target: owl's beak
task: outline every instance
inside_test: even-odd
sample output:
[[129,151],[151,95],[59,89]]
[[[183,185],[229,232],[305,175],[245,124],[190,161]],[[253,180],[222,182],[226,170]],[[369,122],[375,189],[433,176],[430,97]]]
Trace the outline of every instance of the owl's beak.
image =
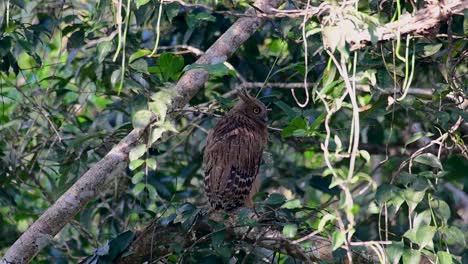
[[267,122],[268,121],[268,117],[267,112],[266,112],[262,114],[261,117],[263,121]]

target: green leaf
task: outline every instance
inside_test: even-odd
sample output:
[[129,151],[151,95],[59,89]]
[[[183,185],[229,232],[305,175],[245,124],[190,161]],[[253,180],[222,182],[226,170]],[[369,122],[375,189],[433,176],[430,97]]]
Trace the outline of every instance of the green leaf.
[[421,258],[421,254],[420,251],[415,250],[411,249],[405,249],[403,255],[403,264],[411,264],[420,263]]
[[320,126],[318,125],[322,124],[323,120],[325,120],[327,114],[326,112],[322,112],[313,122],[311,125],[310,123],[309,130],[315,130]]
[[22,9],[26,8],[25,7],[25,3],[24,0],[11,0],[11,3],[21,8]]
[[157,192],[154,186],[150,184],[146,184],[146,186],[145,186],[148,191],[148,196],[152,199],[156,199],[158,196]]
[[177,129],[175,127],[171,122],[167,121],[166,121],[163,123],[158,125],[161,127],[165,129],[167,130],[165,131],[170,131],[176,133],[178,133]]
[[434,246],[432,240],[433,236],[434,237],[436,230],[436,228],[432,226],[422,226],[420,227],[419,227],[417,232],[418,240],[417,242],[420,247],[420,248],[424,248],[427,246],[429,246],[429,248],[433,248]]
[[112,72],[110,80],[112,85],[116,86],[119,81],[120,81],[121,75],[121,71],[122,70],[118,69]]
[[161,139],[162,134],[167,131],[165,128],[161,127],[156,127],[151,130],[151,134],[150,139],[151,144],[152,144],[158,140],[160,137]]
[[288,105],[282,101],[275,101],[274,104],[279,107],[282,111],[286,113],[288,117],[288,120],[292,120],[296,115],[296,112]]
[[359,154],[366,162],[367,164],[370,160],[370,156],[369,152],[368,152],[365,150],[361,150],[360,149]]
[[291,121],[289,125],[285,128],[283,130],[281,133],[282,137],[285,138],[291,136],[293,136],[295,131],[301,129],[304,131],[307,129],[307,125],[306,120],[302,117],[297,117],[292,120]]
[[445,244],[446,243],[449,245],[459,244],[463,246],[467,245],[465,239],[464,235],[465,233],[458,228],[454,226],[453,226],[448,227],[446,226],[439,229],[440,232],[443,236]]
[[[220,247],[216,248],[216,253],[220,255],[222,258],[226,259],[230,259],[232,255],[231,254],[232,251],[231,250],[229,247]],[[213,262],[213,264],[216,263],[220,263],[218,262]]]
[[438,44],[428,45],[424,45],[423,49],[423,53],[422,53],[421,57],[428,57],[433,55],[439,51],[443,45],[444,44],[440,43]]
[[159,58],[157,63],[158,63],[158,71],[162,80],[167,81],[171,80],[176,81],[178,78],[182,70],[184,65],[184,61],[183,57],[169,53],[163,53]]
[[226,233],[224,228],[221,230],[217,231],[213,233],[211,238],[213,247],[216,248],[221,246],[225,238]]
[[447,223],[451,215],[451,211],[449,206],[445,201],[438,199],[433,199],[430,201],[430,205],[434,210],[436,214],[436,215],[440,217],[444,223]]
[[184,68],[184,71],[188,71],[196,69],[202,69],[206,70],[209,74],[217,77],[221,77],[226,75],[230,75],[235,76],[235,72],[234,72],[227,67],[224,63],[212,64],[208,65],[204,64],[194,64],[196,63],[188,65]]
[[151,0],[135,0],[137,8],[137,9],[146,4]]
[[[335,90],[342,91],[345,86],[344,82],[340,78],[340,80],[331,81],[330,83],[325,83],[324,82],[325,86],[322,90],[319,91],[320,94],[325,95],[331,95]],[[336,88],[338,89],[335,89]]]
[[394,197],[393,186],[389,184],[384,183],[378,187],[375,195],[375,199],[378,204],[381,205]]
[[182,9],[181,9],[179,4],[175,2],[171,2],[173,3],[165,3],[164,7],[164,11],[167,17],[168,21],[172,21],[179,13]]
[[157,163],[155,159],[153,158],[148,158],[150,159],[146,159],[146,165],[153,170],[156,170],[157,168]]
[[286,200],[286,199],[282,194],[278,193],[272,193],[274,194],[270,194],[270,196],[266,199],[265,203],[269,205],[279,205],[283,204]]
[[168,108],[166,104],[162,101],[157,101],[153,102],[149,102],[148,105],[149,109],[155,113],[159,118],[160,121],[164,121],[165,119]]
[[438,251],[437,254],[437,263],[444,264],[452,264],[453,262],[453,257],[450,253],[443,251]]
[[188,14],[186,17],[186,22],[189,28],[195,28],[198,24],[198,22],[203,21],[215,22],[216,20],[216,18],[210,14],[206,12],[201,12],[196,14],[192,13]]
[[391,242],[393,243],[386,248],[386,249],[389,259],[392,264],[398,264],[404,251],[404,245],[403,241],[398,242],[394,241]]
[[401,206],[405,201],[402,195],[402,191],[398,189],[395,196],[391,198],[388,202],[389,205],[394,207],[395,208],[395,212],[397,212]]
[[[112,42],[110,41],[106,41],[98,44],[96,48],[97,56],[97,60],[99,64],[101,64],[112,49]],[[120,72],[118,72],[119,74],[120,77]]]
[[151,96],[152,101],[156,102],[160,102],[166,105],[170,105],[172,102],[173,97],[175,97],[177,93],[171,90],[165,89],[163,90],[161,90],[155,93]]
[[130,150],[129,157],[130,161],[133,161],[138,159],[144,155],[146,153],[147,149],[145,144],[140,144],[134,147]]
[[293,130],[292,136],[297,137],[303,137],[305,136],[307,131],[304,129],[298,129],[294,131]]
[[281,206],[283,208],[291,209],[302,208],[302,205],[300,200],[299,199],[296,199],[288,201]]
[[420,213],[416,213],[416,214],[413,221],[413,229],[417,229],[422,226],[429,225],[431,225],[430,224],[432,220],[431,210],[429,209],[427,209]]
[[437,168],[442,170],[443,168],[441,163],[437,157],[434,154],[430,153],[425,153],[418,156],[414,159],[414,161],[422,164],[428,165],[432,167]]
[[339,248],[344,244],[345,240],[345,234],[339,230],[335,230],[332,235],[332,249],[333,251]]
[[145,187],[145,183],[139,183],[135,185],[133,189],[133,193],[136,197],[137,196],[143,191]]
[[288,224],[283,227],[282,234],[287,238],[294,238],[296,236],[297,232],[297,226],[293,224]]
[[134,170],[141,166],[144,162],[144,161],[140,159],[138,159],[130,161],[129,165],[129,169],[133,171]]
[[148,73],[148,63],[144,60],[137,60],[128,65],[134,70],[141,73]]
[[114,260],[125,251],[133,240],[134,239],[134,235],[131,231],[127,231],[120,234],[116,237],[109,241],[108,246],[108,253],[103,256],[99,257],[99,263],[114,263]]
[[306,34],[307,39],[308,37],[313,35],[322,31],[323,30],[319,27],[314,27],[316,28],[313,28],[307,31]]
[[405,144],[405,149],[407,146],[408,145],[412,143],[415,142],[424,137],[428,137],[433,136],[433,133],[428,133],[418,132],[416,133],[412,136],[411,137]]
[[410,210],[413,211],[416,207],[423,199],[425,195],[425,190],[421,191],[416,191],[410,188],[408,188],[403,191],[403,196],[405,200],[406,204],[407,203]]
[[136,185],[136,184],[140,183],[143,179],[145,175],[146,174],[142,171],[139,171],[139,172],[135,174],[132,178],[132,183]]
[[417,229],[411,229],[407,231],[404,235],[404,237],[406,237],[412,241],[412,242],[416,243],[422,248],[429,246],[429,248],[433,248],[433,242],[432,240],[436,231],[436,228],[432,226],[426,225],[422,225],[424,226],[421,226]]
[[145,110],[140,110],[134,114],[132,122],[134,128],[145,128],[151,121],[151,119],[153,115],[151,111]]
[[334,215],[330,214],[325,214],[320,220],[318,226],[317,230],[318,230],[322,231],[325,227],[327,223],[336,219],[336,218]]
[[343,47],[345,44],[345,40],[342,32],[344,32],[339,28],[341,27],[333,26],[327,26],[322,28],[322,35],[323,43],[325,48],[329,48],[332,53],[334,52],[337,47]]

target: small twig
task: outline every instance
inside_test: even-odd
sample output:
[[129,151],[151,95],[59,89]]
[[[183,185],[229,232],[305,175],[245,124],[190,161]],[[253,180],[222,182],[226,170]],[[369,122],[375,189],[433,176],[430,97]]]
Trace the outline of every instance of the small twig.
[[219,118],[223,116],[214,113],[205,111],[198,109],[174,109],[173,111],[175,112],[190,113],[202,114],[212,116],[217,117]]
[[450,135],[454,133],[459,127],[462,122],[463,119],[460,115],[459,117],[455,124],[445,133],[436,139],[431,141],[430,143],[414,152],[409,158],[402,162],[399,168],[394,175],[393,175],[390,183],[393,184],[397,177],[406,166],[409,165],[410,169],[412,167],[412,163],[415,158],[421,154],[427,149],[434,145],[442,145],[448,137]]
[[347,253],[348,263],[352,264],[353,262],[352,256],[352,252],[350,247],[350,243],[349,239],[348,232],[345,227],[339,212],[337,210],[335,214],[337,218],[338,227],[339,225],[340,232],[344,233],[345,237],[345,243],[344,247],[345,247]]
[[107,36],[95,39],[87,41],[87,43],[81,48],[84,50],[99,44],[103,42],[111,41],[117,35],[119,31],[117,30],[116,30],[112,32]]
[[295,240],[290,243],[294,244],[297,244],[310,239],[322,231],[320,230],[316,230],[307,235],[299,239]]
[[368,246],[372,244],[390,245],[392,244],[392,241],[359,241],[357,242],[350,242],[350,245],[353,246]]

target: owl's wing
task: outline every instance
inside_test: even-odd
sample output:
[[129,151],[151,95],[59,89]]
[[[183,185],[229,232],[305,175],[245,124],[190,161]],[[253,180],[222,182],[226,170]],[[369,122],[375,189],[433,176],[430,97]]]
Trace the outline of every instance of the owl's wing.
[[205,149],[204,159],[205,163],[205,190],[213,207],[220,207],[228,210],[243,205],[245,199],[248,195],[259,169],[261,158],[265,143],[252,131],[243,127],[238,127],[214,137],[213,133],[209,135]]

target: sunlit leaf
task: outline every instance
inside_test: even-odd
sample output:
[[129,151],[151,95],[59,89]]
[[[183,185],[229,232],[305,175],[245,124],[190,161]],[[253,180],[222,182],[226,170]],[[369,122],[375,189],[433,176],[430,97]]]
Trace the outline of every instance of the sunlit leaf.
[[320,220],[320,221],[318,225],[318,230],[323,230],[327,224],[327,223],[336,219],[337,218],[333,215],[329,214],[325,214]]
[[156,170],[157,166],[157,164],[156,159],[152,158],[148,158],[150,159],[146,159],[146,164],[150,169],[155,170]]
[[297,226],[293,224],[288,224],[283,227],[282,234],[287,238],[294,238],[296,236],[297,232]]
[[145,187],[145,183],[138,183],[138,185],[137,183],[133,189],[133,193],[136,197],[137,196],[143,191]]
[[438,251],[437,253],[438,263],[443,264],[452,264],[453,262],[453,255],[447,252],[443,251]]
[[408,188],[403,191],[403,196],[411,211],[413,211],[416,207],[423,199],[425,196],[425,190],[421,191],[416,191],[410,188]]
[[137,7],[138,8],[139,8],[144,5],[148,3],[150,0],[135,0]]
[[416,229],[414,228],[407,231],[404,235],[406,237],[412,241],[412,242],[416,243],[422,248],[428,246],[431,248],[433,247],[433,243],[432,240],[436,231],[436,228],[432,226],[427,225],[423,225]]
[[344,244],[345,240],[345,234],[340,230],[335,230],[332,235],[332,250],[335,250],[339,248]]
[[133,176],[131,181],[132,181],[133,184],[137,184],[141,182],[143,179],[145,175],[146,174],[142,171],[137,172],[134,176]]
[[423,53],[422,53],[421,57],[428,57],[433,55],[439,51],[442,48],[443,44],[441,43],[437,43],[439,44],[428,44],[424,45],[423,49]]
[[151,111],[145,110],[141,110],[137,112],[136,112],[133,117],[133,124],[134,128],[145,128],[151,121],[151,119],[153,115]]
[[420,155],[419,155],[413,160],[416,162],[423,164],[428,165],[435,168],[442,169],[443,169],[441,162],[439,160],[434,154],[430,153],[425,153]]
[[141,157],[146,153],[147,148],[145,144],[140,144],[134,147],[130,150],[129,157],[130,161],[133,161],[140,158]]
[[155,113],[159,118],[159,120],[164,121],[165,119],[168,107],[167,106],[163,101],[156,101],[152,102],[149,102],[148,105],[149,109]]
[[401,240],[400,242],[392,241],[392,244],[387,247],[386,250],[387,253],[391,264],[398,264],[403,254],[404,250],[405,247],[403,242]]
[[420,251],[415,250],[411,249],[405,249],[403,255],[403,264],[409,264],[420,263],[421,258],[421,254]]
[[201,69],[206,70],[209,74],[214,76],[221,77],[227,75],[235,75],[235,73],[231,70],[223,63],[220,63],[216,64],[208,64],[210,65],[202,64],[193,64],[187,65],[184,69],[184,71],[188,71],[196,69]]
[[301,202],[299,199],[296,199],[288,201],[281,206],[282,208],[293,209],[300,208],[302,207]]
[[129,167],[130,170],[134,170],[140,167],[144,162],[145,161],[140,159],[136,159],[131,161],[130,160]]

